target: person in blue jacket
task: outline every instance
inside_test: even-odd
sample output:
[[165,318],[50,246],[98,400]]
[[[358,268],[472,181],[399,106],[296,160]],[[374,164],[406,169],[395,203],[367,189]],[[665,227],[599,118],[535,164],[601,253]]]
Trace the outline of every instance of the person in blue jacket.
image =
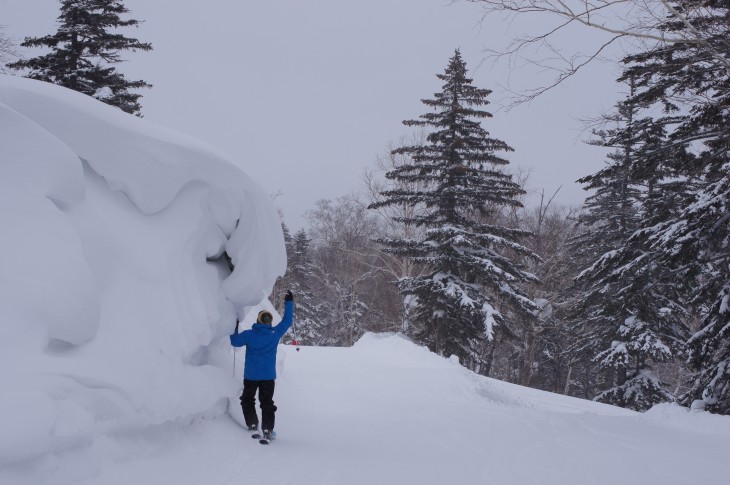
[[266,438],[270,438],[274,429],[276,408],[273,399],[276,375],[276,357],[278,345],[280,340],[293,323],[294,302],[292,292],[288,291],[285,296],[285,311],[281,321],[277,326],[272,326],[273,317],[271,313],[265,310],[261,311],[251,329],[238,333],[238,326],[235,333],[230,336],[231,345],[235,347],[246,347],[244,369],[243,392],[240,399],[245,422],[249,430],[257,430],[259,422],[255,407],[255,398],[257,390],[262,414],[261,428]]

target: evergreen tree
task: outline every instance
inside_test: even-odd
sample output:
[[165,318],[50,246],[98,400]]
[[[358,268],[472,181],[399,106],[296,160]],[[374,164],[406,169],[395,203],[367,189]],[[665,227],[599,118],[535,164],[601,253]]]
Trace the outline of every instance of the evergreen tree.
[[[579,180],[597,192],[586,200],[585,211],[579,220],[588,230],[575,242],[586,255],[595,258],[577,278],[579,293],[575,315],[577,337],[574,351],[597,364],[598,378],[595,383],[598,393],[595,400],[642,411],[659,402],[672,401],[674,397],[656,375],[653,364],[672,360],[686,337],[684,327],[674,322],[684,314],[684,308],[670,274],[653,253],[635,246],[631,237],[643,220],[652,216],[643,208],[657,184],[670,175],[657,162],[654,151],[665,139],[664,129],[649,118],[637,119],[637,106],[628,101],[618,105],[619,128],[601,133],[603,145],[618,148],[609,157],[609,165],[595,174]],[[640,189],[643,181],[650,191]],[[651,179],[641,181],[641,173]],[[646,170],[649,165],[655,170]]]
[[[493,339],[496,330],[514,335],[517,323],[536,316],[538,308],[517,285],[537,279],[521,268],[509,257],[534,257],[533,253],[516,241],[528,232],[485,222],[493,212],[501,208],[522,206],[517,198],[524,191],[500,168],[509,162],[496,153],[512,150],[505,142],[490,137],[479,121],[492,115],[476,108],[488,104],[487,97],[491,91],[474,87],[467,75],[466,65],[457,49],[443,74],[436,75],[444,82],[442,91],[421,102],[435,111],[421,115],[420,119],[403,121],[406,126],[419,126],[429,130],[425,144],[397,148],[393,153],[410,155],[412,160],[387,173],[386,178],[405,182],[382,193],[384,199],[369,206],[375,208],[389,205],[422,206],[426,211],[399,218],[402,223],[424,227],[424,236],[418,240],[397,238],[379,239],[386,252],[407,257],[431,269],[423,275],[403,278],[397,282],[401,292],[410,299],[412,321],[421,324],[414,336],[440,355],[458,355],[463,365],[478,371],[483,369],[485,341]],[[419,191],[410,190],[418,181]]]
[[289,269],[290,287],[296,296],[297,302],[295,328],[291,335],[304,345],[321,345],[326,341],[326,337],[321,312],[322,305],[314,295],[312,286],[315,275],[315,268],[310,255],[310,241],[306,234],[303,228],[294,235]]
[[123,61],[120,56],[121,51],[152,50],[151,45],[112,31],[114,29],[137,26],[140,21],[132,19],[125,20],[120,17],[129,12],[121,0],[61,0],[60,15],[58,19],[59,26],[56,34],[40,37],[26,38],[21,45],[25,47],[43,47],[51,49],[49,53],[10,64],[10,68],[27,70],[26,77],[56,84],[94,97],[126,112],[139,115],[141,107],[139,103],[140,95],[130,90],[152,87],[143,80],[133,81],[128,80],[112,66]]
[[696,373],[692,389],[684,399],[686,403],[699,399],[711,411],[730,415],[730,274],[730,43],[730,3],[722,0],[691,0],[672,4],[678,13],[693,12],[692,18],[680,19],[673,15],[662,27],[667,34],[685,36],[688,41],[660,45],[625,59],[626,68],[623,77],[636,79],[639,89],[631,102],[662,108],[675,127],[659,152],[669,159],[677,146],[686,147],[693,157],[678,160],[673,193],[674,201],[660,199],[654,205],[654,220],[632,237],[634,245],[655,255],[655,259],[670,269],[675,286],[701,315],[700,330],[689,339],[689,361]]
[[[629,366],[629,357],[624,339],[618,335],[626,317],[621,302],[615,296],[621,281],[610,281],[608,289],[604,287],[603,271],[606,257],[623,247],[631,233],[638,227],[639,219],[637,208],[639,201],[638,191],[630,182],[634,144],[633,121],[637,110],[627,102],[618,105],[617,121],[619,128],[597,133],[601,139],[593,144],[615,148],[608,156],[607,166],[596,173],[578,180],[585,185],[584,189],[595,191],[585,201],[577,222],[583,229],[571,243],[576,259],[583,262],[573,293],[574,307],[571,319],[575,322],[574,329],[576,336],[571,352],[586,365],[597,360],[601,378],[592,384],[601,392],[623,387],[626,382],[626,370]],[[607,401],[613,404],[626,405],[617,394]],[[595,390],[590,388],[587,392],[592,398]]]

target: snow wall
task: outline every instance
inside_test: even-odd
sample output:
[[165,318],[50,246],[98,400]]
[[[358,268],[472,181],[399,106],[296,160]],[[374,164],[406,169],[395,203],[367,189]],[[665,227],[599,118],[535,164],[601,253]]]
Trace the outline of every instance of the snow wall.
[[[228,399],[237,392],[239,378],[232,375],[228,339],[237,318],[265,298],[277,277],[285,271],[286,258],[279,220],[267,193],[217,151],[200,142],[125,113],[79,93],[50,84],[0,74],[0,391],[0,465],[62,455],[70,450],[90,449],[95,439],[107,433],[122,433],[224,410]],[[230,271],[223,253],[230,257],[235,269]]]

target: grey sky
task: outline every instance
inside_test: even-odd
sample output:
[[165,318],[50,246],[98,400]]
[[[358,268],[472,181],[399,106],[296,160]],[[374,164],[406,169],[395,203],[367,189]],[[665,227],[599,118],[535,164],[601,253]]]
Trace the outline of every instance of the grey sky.
[[[534,80],[536,74],[520,64],[510,72],[506,64],[481,63],[485,47],[503,48],[516,25],[495,17],[480,25],[480,10],[476,5],[435,0],[310,0],[249,1],[231,0],[125,0],[132,16],[145,22],[128,34],[153,44],[153,52],[123,55],[130,61],[119,68],[131,79],[142,78],[155,86],[141,98],[145,118],[205,140],[230,154],[240,166],[271,193],[283,192],[275,201],[292,230],[304,226],[302,214],[322,198],[333,198],[361,188],[360,175],[391,142],[412,131],[400,122],[426,112],[419,99],[431,97],[441,86],[435,74],[442,72],[455,48],[459,47],[477,86],[494,90],[489,108],[495,117],[483,123],[488,132],[517,149],[510,157],[514,166],[532,170],[529,187],[535,193],[552,193],[562,184],[557,203],[578,205],[585,194],[575,180],[601,166],[603,150],[581,143],[581,119],[595,116],[611,107],[620,88],[614,83],[615,69],[601,63],[529,104],[508,111],[500,110],[506,94],[498,87],[509,79],[518,86]],[[58,0],[0,0],[0,24],[7,25],[6,33],[17,38],[53,33],[58,12]],[[579,33],[571,42],[584,42]],[[535,203],[540,198],[534,195],[527,202]]]

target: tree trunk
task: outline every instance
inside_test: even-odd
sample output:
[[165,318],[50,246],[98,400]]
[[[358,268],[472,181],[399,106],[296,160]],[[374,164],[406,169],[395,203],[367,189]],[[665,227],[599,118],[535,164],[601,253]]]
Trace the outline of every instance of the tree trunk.
[[571,378],[572,370],[573,369],[572,365],[569,365],[568,368],[564,390],[563,394],[565,395],[569,395],[570,389]]
[[496,339],[493,339],[491,343],[491,347],[486,365],[485,373],[484,375],[488,377],[490,376],[494,358],[494,355],[496,347]]
[[534,360],[535,346],[535,336],[536,332],[534,327],[530,325],[527,331],[526,346],[523,354],[522,365],[519,378],[519,384],[525,386],[529,386],[532,374],[532,368]]

